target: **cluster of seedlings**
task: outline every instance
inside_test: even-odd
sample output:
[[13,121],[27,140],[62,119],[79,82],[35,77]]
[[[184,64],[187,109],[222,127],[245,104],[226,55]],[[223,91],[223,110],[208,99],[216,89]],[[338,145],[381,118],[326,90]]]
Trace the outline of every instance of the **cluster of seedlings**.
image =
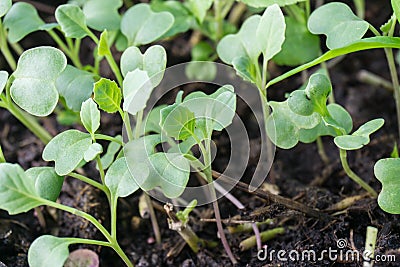
[[[37,238],[30,247],[28,258],[31,267],[62,266],[69,255],[68,245],[79,243],[111,247],[129,267],[134,265],[119,245],[117,235],[117,199],[129,196],[138,190],[148,191],[157,189],[170,199],[179,198],[187,186],[191,172],[195,171],[207,184],[213,204],[219,235],[227,254],[233,263],[237,262],[225,237],[213,183],[211,140],[214,131],[221,131],[230,125],[235,115],[237,98],[234,86],[224,85],[210,95],[197,91],[184,96],[179,91],[174,104],[155,107],[146,117],[144,110],[153,90],[162,80],[167,64],[167,55],[163,46],[151,44],[160,39],[171,38],[191,30],[196,31],[207,37],[208,41],[196,41],[192,51],[192,61],[213,61],[218,59],[234,68],[240,78],[255,85],[263,106],[265,130],[270,142],[283,149],[291,149],[299,143],[317,143],[322,156],[321,136],[330,136],[338,149],[343,170],[373,198],[377,198],[380,206],[386,212],[400,215],[400,159],[396,156],[376,162],[374,173],[383,186],[379,194],[350,168],[347,159],[348,151],[359,150],[370,142],[370,135],[384,126],[384,119],[374,118],[353,131],[353,121],[346,109],[335,102],[333,91],[325,61],[357,51],[377,48],[385,50],[394,88],[394,95],[400,123],[400,88],[392,49],[400,48],[400,38],[393,37],[400,18],[400,1],[392,0],[393,16],[378,30],[363,19],[363,1],[356,1],[357,15],[344,3],[332,2],[311,10],[311,0],[202,0],[168,1],[154,0],[149,4],[133,4],[120,0],[74,0],[57,7],[55,14],[56,21],[48,24],[40,18],[35,7],[28,3],[0,0],[0,49],[12,72],[0,71],[0,107],[6,109],[22,123],[46,145],[42,155],[44,161],[55,162],[51,166],[35,167],[25,170],[17,164],[7,163],[0,147],[0,208],[12,214],[19,214],[43,206],[53,207],[86,219],[102,233],[104,240],[94,240],[46,235]],[[106,229],[93,215],[57,202],[64,180],[67,176],[80,180],[102,191],[108,200],[110,208],[110,229]],[[304,86],[287,94],[287,100],[280,102],[267,99],[268,88],[293,75],[318,65],[322,67],[309,77]],[[196,206],[195,199],[185,210],[175,213],[171,207],[166,207],[172,224],[179,222],[179,233],[196,253],[200,246],[216,245],[199,238],[188,225],[189,214]],[[51,116],[55,112],[60,118],[67,113],[74,123],[81,123],[87,131],[72,129],[64,131],[53,137],[38,122],[37,117]],[[123,120],[126,137],[106,135],[100,132],[101,112],[111,113]],[[24,50],[18,42],[34,31],[45,31],[59,47],[42,46]],[[211,80],[217,70],[194,63],[186,69],[187,77]],[[92,65],[82,65],[80,57],[81,40],[88,37],[95,45]],[[252,224],[256,237],[249,242],[261,246],[261,241],[283,232],[282,227],[259,234],[256,224]],[[280,65],[297,67],[271,80],[268,68],[270,60]],[[93,160],[100,177],[87,177],[76,171]],[[157,223],[149,196],[143,195],[148,204],[157,241],[161,242]],[[114,77],[100,77],[100,63],[103,59],[107,61]],[[240,27],[236,27],[246,6],[251,8],[253,14],[244,20]],[[322,54],[319,37],[325,34],[327,51]],[[159,152],[157,146],[166,142],[169,148]],[[192,147],[200,149],[201,158],[194,156]],[[362,38],[369,30],[375,37]],[[139,48],[147,44],[144,54]],[[103,146],[105,142],[109,143],[106,152]],[[115,58],[122,53],[118,64]]]

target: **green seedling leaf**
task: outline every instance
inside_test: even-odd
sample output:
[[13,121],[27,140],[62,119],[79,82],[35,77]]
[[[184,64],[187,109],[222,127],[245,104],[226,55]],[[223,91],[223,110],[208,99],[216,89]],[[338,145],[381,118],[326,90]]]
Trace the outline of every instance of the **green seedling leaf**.
[[124,77],[129,73],[127,72],[133,71],[136,69],[146,71],[148,76],[151,80],[152,86],[155,87],[160,83],[163,77],[166,66],[167,61],[167,57],[165,49],[159,45],[155,45],[148,48],[143,55],[138,48],[134,46],[130,47],[126,50],[124,52],[121,57],[121,71]]
[[96,156],[97,156],[103,152],[103,149],[101,145],[97,143],[94,143],[90,145],[88,149],[84,154],[84,159],[87,163],[88,162],[96,158]]
[[[138,190],[139,188],[129,170],[125,157],[121,157],[114,162],[110,167],[105,177],[105,183],[107,187],[108,187],[110,191],[112,196],[116,198],[119,197],[126,197]],[[143,173],[144,177],[149,174]]]
[[162,105],[155,107],[150,111],[145,120],[143,124],[144,124],[144,132],[147,133],[156,133],[160,134],[162,132],[162,128],[160,126],[161,113],[160,111],[164,108],[168,106],[166,105]]
[[28,254],[28,262],[30,267],[63,267],[64,263],[68,257],[69,253],[68,246],[73,243],[71,239],[65,238],[60,238],[49,235],[44,235],[34,240],[29,249]]
[[321,121],[321,117],[318,113],[314,113],[309,116],[302,116],[295,113],[289,108],[288,101],[280,102],[276,102],[272,101],[269,103],[273,111],[266,121],[266,127],[267,133],[272,142],[279,147],[285,149],[289,149],[295,146],[299,142],[301,129],[311,129],[318,125]]
[[[110,142],[109,146],[108,146],[106,154],[102,157],[101,158],[101,162],[104,169],[106,169],[113,163],[115,155],[117,154],[121,147],[121,144],[117,142],[111,141],[113,142]],[[114,137],[118,139],[122,142],[122,138],[119,134],[118,136]]]
[[186,6],[195,17],[200,25],[201,24],[202,24],[207,13],[207,12],[211,7],[213,3],[213,0],[204,0],[200,1],[196,0],[189,0],[184,2]]
[[208,42],[205,41],[201,41],[195,45],[192,49],[191,52],[191,56],[193,61],[204,61],[208,60],[213,53],[214,53],[214,49],[213,48]]
[[395,22],[394,20],[396,19],[395,16],[396,15],[392,15],[385,24],[383,24],[380,28],[380,29],[383,34],[387,34],[389,32],[393,22],[394,24]]
[[87,249],[77,249],[69,254],[68,258],[65,263],[63,267],[99,267],[99,257],[94,251]]
[[[311,143],[315,141],[317,137],[324,136],[330,136],[337,137],[338,133],[333,126],[326,124],[324,120],[320,120],[322,121],[315,127],[311,129],[300,129],[299,134],[299,141],[305,143]],[[344,130],[345,133],[350,133],[353,126],[352,119],[349,113],[341,106],[337,104],[330,104],[326,107],[331,117],[336,123],[337,126]]]
[[251,62],[257,62],[258,57],[261,53],[261,47],[257,39],[256,31],[262,17],[258,15],[253,15],[247,19],[242,25],[238,33],[236,34],[230,34],[224,37],[218,44],[217,48],[217,52],[221,60],[227,64],[232,65],[234,59],[240,57],[249,57]]
[[117,112],[120,108],[122,97],[121,90],[115,82],[104,78],[102,78],[94,84],[94,100],[98,105],[100,109],[106,112],[111,113]]
[[344,135],[335,137],[334,141],[337,146],[342,149],[347,150],[356,150],[361,148],[366,145],[370,142],[370,135],[375,132],[379,129],[384,125],[384,119],[375,119],[368,122],[363,125],[351,135]]
[[237,0],[244,3],[250,6],[257,8],[263,8],[268,7],[274,4],[277,4],[282,7],[285,6],[294,4],[305,1],[306,0]]
[[137,69],[136,70],[129,72],[126,76],[123,82],[123,94],[124,98],[123,109],[124,111],[128,111],[130,114],[135,115],[139,111],[144,109],[148,100],[149,99],[153,89],[153,87],[149,77],[146,71],[141,70]]
[[87,21],[87,25],[92,28],[98,31],[104,31],[105,29],[110,30],[118,30],[120,25],[121,20],[121,16],[119,14],[118,10],[123,4],[123,0],[87,0],[84,4],[82,9]]
[[84,133],[77,130],[67,130],[67,131],[60,133],[49,142],[44,149],[42,157],[46,161],[55,161],[55,170],[58,175],[66,175],[76,169],[84,157],[84,153],[88,150],[92,143],[90,134]]
[[395,0],[391,0],[392,8],[396,17],[397,17],[398,22],[400,23],[400,5],[399,1]]
[[10,88],[11,96],[17,105],[31,114],[38,116],[47,116],[53,111],[58,101],[58,94],[55,83],[61,72],[65,69],[67,62],[65,55],[59,50],[55,48],[43,46],[44,47],[38,47],[27,50],[21,55],[18,61],[17,68],[13,75],[16,78]]
[[311,33],[318,34],[323,34],[327,36],[326,46],[330,49],[335,49],[344,47],[362,38],[369,28],[369,23],[356,16],[346,4],[337,2],[333,2],[324,5],[316,9],[310,16],[308,22],[308,27]]
[[210,134],[214,130],[221,131],[232,123],[233,117],[235,116],[236,104],[236,95],[233,86],[229,85],[224,85],[211,95],[207,95],[202,92],[194,92],[185,97],[185,98],[181,105],[187,108],[194,113],[196,120],[196,126],[204,128],[205,131]]
[[318,57],[320,52],[319,38],[309,32],[305,24],[300,23],[291,17],[285,17],[286,30],[285,33],[285,40],[282,46],[282,50],[278,54],[273,57],[274,62],[280,65],[295,66],[306,63]]
[[56,81],[56,87],[59,93],[65,100],[68,107],[74,111],[80,111],[83,102],[90,98],[93,91],[94,78],[92,74],[88,72],[78,69],[70,65],[67,65],[63,72],[59,76]]
[[177,103],[164,108],[160,112],[161,116],[160,121],[160,125],[162,129],[167,135],[176,139],[177,140],[184,140],[193,135],[195,126],[195,118],[194,113],[187,108]]
[[6,71],[0,71],[0,94],[1,96],[2,92],[4,89],[7,83],[8,77],[8,72]]
[[80,114],[81,120],[85,128],[89,133],[93,135],[98,129],[100,125],[100,112],[97,107],[96,103],[92,100],[94,99],[89,98],[89,99],[82,103],[82,106]]
[[374,173],[377,178],[382,184],[382,190],[378,197],[378,203],[381,208],[385,211],[392,214],[400,214],[400,181],[399,177],[400,167],[400,159],[392,159],[382,159],[377,162],[374,167]]
[[132,45],[137,46],[147,44],[152,42],[156,40],[162,36],[170,29],[174,22],[174,17],[168,12],[153,12],[148,4],[137,4],[127,10],[123,16],[121,22],[121,31],[126,37],[128,41],[128,45]]
[[62,30],[65,34],[66,37],[80,39],[88,35],[89,30],[86,25],[86,21],[85,16],[82,10],[78,6],[69,4],[65,4],[57,7],[55,14],[56,19]]
[[11,7],[12,5],[12,1],[10,0],[0,0],[0,18],[4,16]]
[[258,44],[264,56],[264,60],[270,60],[274,56],[281,51],[285,38],[285,31],[286,27],[284,17],[282,12],[278,5],[274,4],[266,9],[260,20],[259,24],[256,31],[256,36]]
[[130,171],[139,187],[146,191],[152,190],[159,185],[166,197],[175,198],[182,194],[185,188],[189,178],[190,168],[189,160],[179,153],[155,153],[155,146],[161,142],[161,136],[157,134],[158,135],[148,135],[131,141],[124,146],[124,153]]
[[6,210],[10,215],[18,214],[23,212],[27,212],[33,208],[43,205],[43,202],[35,188],[34,180],[27,177],[23,169],[19,165],[15,164],[5,163],[0,163],[0,209]]
[[39,196],[42,198],[55,202],[59,196],[64,181],[64,177],[57,175],[53,167],[34,167],[29,169],[25,172],[26,176],[34,181],[35,189]]
[[23,2],[17,2],[9,9],[4,19],[4,26],[8,31],[7,37],[10,43],[17,43],[26,36],[31,33],[39,30],[45,23],[39,16],[37,11],[33,5]]

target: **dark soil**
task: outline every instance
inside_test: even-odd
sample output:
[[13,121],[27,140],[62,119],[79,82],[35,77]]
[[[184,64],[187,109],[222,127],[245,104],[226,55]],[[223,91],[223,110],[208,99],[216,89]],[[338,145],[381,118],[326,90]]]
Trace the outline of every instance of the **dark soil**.
[[[374,266],[400,266],[400,217],[385,213],[378,206],[375,200],[366,197],[359,200],[349,207],[332,215],[331,221],[322,221],[311,218],[297,211],[290,210],[279,204],[270,202],[238,190],[232,190],[233,194],[246,206],[246,210],[238,210],[226,199],[221,199],[219,203],[223,219],[239,215],[244,218],[261,221],[271,217],[275,222],[264,229],[285,226],[286,233],[266,242],[269,250],[301,251],[313,249],[319,255],[328,248],[337,249],[337,241],[344,238],[348,244],[344,250],[353,249],[363,251],[367,226],[376,226],[379,230],[376,253],[380,255],[396,255],[397,262],[377,262]],[[370,119],[381,117],[385,118],[385,126],[373,136],[371,144],[358,151],[349,153],[350,165],[361,177],[379,191],[380,185],[373,175],[373,165],[378,159],[389,156],[397,138],[396,114],[392,92],[359,82],[356,77],[359,70],[364,69],[390,79],[383,51],[374,50],[362,52],[348,56],[330,70],[336,101],[347,109],[353,117],[355,128]],[[192,228],[202,238],[219,242],[217,247],[212,249],[204,248],[196,255],[186,246],[172,257],[168,256],[172,249],[184,244],[180,236],[168,228],[166,215],[158,209],[157,214],[162,236],[162,245],[156,245],[150,221],[140,218],[138,206],[140,191],[120,201],[119,206],[118,236],[122,248],[137,266],[232,266],[217,237],[215,223],[202,222],[199,218],[214,218],[211,206],[200,206],[189,221]],[[316,144],[301,144],[290,150],[277,149],[273,168],[267,182],[274,182],[282,195],[322,211],[347,197],[363,194],[363,190],[347,177],[341,167],[338,152],[330,138],[322,138],[325,148],[330,160],[329,164],[323,163],[318,154]],[[46,228],[41,227],[33,211],[12,217],[0,210],[0,266],[17,267],[27,266],[27,253],[30,243],[41,234],[102,239],[101,234],[89,223],[70,214],[42,208],[46,221]],[[24,168],[48,165],[40,158],[44,145],[5,110],[0,110],[0,141],[7,161],[20,164]],[[71,178],[66,178],[59,201],[92,214],[108,227],[109,213],[106,197],[97,190]],[[345,261],[342,257],[331,261],[327,255],[320,261],[279,261],[276,256],[271,260],[259,261],[256,248],[243,252],[239,248],[239,243],[252,234],[227,234],[228,240],[241,266],[363,266],[359,261]],[[163,43],[173,64],[190,60],[190,49],[187,42],[190,35],[186,35]],[[377,27],[389,17],[389,1],[374,0],[367,3],[366,19]],[[275,100],[283,100],[283,92],[295,89],[301,84],[301,76],[296,76],[271,88],[269,98]],[[98,247],[89,247],[99,253],[101,266],[123,266],[122,262],[111,249]],[[102,130],[112,135],[121,133],[121,121],[103,113]],[[218,170],[224,168],[225,154],[229,155],[229,141],[223,133],[215,136],[220,149],[228,152],[219,154],[222,158],[215,162],[213,167]],[[66,128],[57,124],[55,116],[41,121],[53,135]],[[36,34],[23,43],[24,48],[47,42],[41,34]],[[99,178],[95,166],[90,164],[82,169],[88,176]],[[252,137],[253,158],[257,158],[257,148],[259,144],[259,132]],[[250,165],[243,180],[247,182],[254,166]],[[272,65],[275,76],[286,70]],[[247,110],[243,108],[238,110],[239,115],[245,118]],[[88,246],[72,246],[70,250]],[[106,68],[103,75],[111,76]],[[83,49],[91,50],[91,46],[87,45]],[[278,86],[288,90],[275,90]],[[78,124],[73,127],[83,129]]]

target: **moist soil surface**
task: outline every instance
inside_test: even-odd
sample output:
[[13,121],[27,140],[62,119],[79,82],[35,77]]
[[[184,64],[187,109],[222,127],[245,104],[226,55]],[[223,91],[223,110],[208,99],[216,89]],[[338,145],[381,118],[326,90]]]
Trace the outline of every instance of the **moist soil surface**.
[[[396,262],[376,262],[374,266],[400,266],[400,217],[388,214],[382,211],[375,200],[368,197],[361,188],[347,177],[340,164],[338,152],[331,137],[322,139],[329,162],[323,162],[319,156],[316,144],[301,144],[290,150],[277,149],[273,166],[266,182],[274,185],[279,194],[331,215],[330,220],[319,220],[290,209],[279,203],[274,203],[237,189],[231,191],[245,206],[245,210],[239,210],[225,198],[219,200],[222,218],[227,219],[238,216],[243,220],[265,221],[270,218],[272,223],[262,226],[262,231],[280,226],[285,227],[285,232],[266,242],[268,252],[274,250],[294,251],[292,257],[305,250],[315,250],[317,260],[290,260],[288,254],[284,255],[288,261],[279,260],[277,253],[263,260],[258,259],[256,247],[242,252],[239,245],[243,239],[251,236],[253,232],[226,235],[240,266],[362,266],[362,262],[340,255],[340,251],[355,250],[364,251],[366,226],[376,226],[379,231],[376,247],[376,255],[395,255]],[[382,189],[380,184],[373,176],[373,166],[377,160],[389,156],[398,137],[395,106],[392,92],[379,87],[363,83],[357,78],[360,70],[367,70],[390,80],[383,50],[372,50],[349,55],[329,68],[336,101],[347,109],[353,118],[354,129],[370,119],[381,117],[385,119],[385,126],[372,137],[372,143],[360,150],[349,153],[350,167],[376,190]],[[121,247],[137,266],[232,266],[219,240],[215,223],[199,220],[214,218],[212,205],[198,207],[188,223],[201,238],[219,243],[215,248],[204,248],[197,254],[193,253],[177,233],[168,228],[167,217],[162,208],[163,203],[156,202],[156,212],[162,235],[162,244],[156,244],[150,221],[139,216],[138,203],[141,192],[137,192],[120,201],[118,211],[118,234]],[[16,216],[10,216],[4,211],[0,211],[0,266],[17,267],[27,266],[27,251],[33,240],[42,234],[101,239],[101,234],[89,223],[70,214],[42,207],[47,226],[39,225],[37,215],[32,211]],[[11,115],[6,110],[0,110],[0,140],[7,162],[20,164],[24,168],[49,165],[40,158],[44,145]],[[71,178],[66,178],[59,200],[63,204],[83,210],[93,215],[108,227],[109,216],[106,197],[97,190]],[[189,33],[160,44],[166,48],[170,65],[190,60]],[[390,16],[389,1],[367,1],[366,19],[378,27]],[[271,88],[268,95],[271,100],[284,100],[284,93],[298,88],[302,83],[302,76],[295,76]],[[70,251],[79,248],[90,248],[100,255],[100,266],[125,266],[111,249],[92,246],[70,246]],[[225,132],[214,135],[220,151],[212,168],[222,171],[229,157],[229,140]],[[256,131],[251,137],[250,143],[254,160],[250,162],[242,181],[249,182],[259,153],[260,134]],[[102,131],[111,135],[121,134],[121,121],[109,114],[102,114]],[[59,124],[54,116],[41,120],[42,125],[54,135],[68,128]],[[32,34],[21,44],[26,48],[52,42],[41,34]],[[351,206],[333,211],[332,205],[350,196],[360,196]],[[81,170],[90,177],[99,178],[94,164],[89,164]],[[92,45],[84,41],[82,50],[83,59],[90,62],[90,58]],[[186,92],[196,89],[208,90],[205,85],[190,85],[183,88]],[[271,65],[273,77],[288,69]],[[246,121],[248,109],[239,107],[237,113]],[[325,251],[330,249],[339,251],[331,259]],[[106,65],[102,75],[112,77]],[[82,126],[74,124],[73,128],[83,130]],[[164,102],[174,101],[172,96]]]

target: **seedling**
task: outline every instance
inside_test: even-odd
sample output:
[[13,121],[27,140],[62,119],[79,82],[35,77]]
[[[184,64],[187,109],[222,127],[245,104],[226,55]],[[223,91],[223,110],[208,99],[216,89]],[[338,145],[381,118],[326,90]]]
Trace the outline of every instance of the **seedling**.
[[332,89],[330,82],[327,77],[322,74],[315,74],[310,77],[308,84],[305,89],[292,92],[287,100],[283,102],[270,102],[273,111],[267,122],[267,132],[274,143],[279,147],[287,149],[294,147],[299,141],[307,143],[315,141],[317,137],[326,135],[334,137],[334,142],[339,149],[342,166],[348,176],[371,194],[371,196],[376,197],[377,193],[350,169],[347,160],[347,150],[358,150],[370,142],[369,136],[383,126],[384,119],[377,119],[367,122],[350,135],[352,128],[352,119],[346,110],[337,104],[326,104],[329,95]]
[[382,184],[382,190],[378,198],[378,203],[381,208],[385,211],[389,213],[396,214],[400,214],[400,194],[399,196],[400,188],[400,180],[398,174],[400,170],[400,159],[396,158],[390,158],[386,159],[381,159],[375,164],[374,171],[376,177]]

